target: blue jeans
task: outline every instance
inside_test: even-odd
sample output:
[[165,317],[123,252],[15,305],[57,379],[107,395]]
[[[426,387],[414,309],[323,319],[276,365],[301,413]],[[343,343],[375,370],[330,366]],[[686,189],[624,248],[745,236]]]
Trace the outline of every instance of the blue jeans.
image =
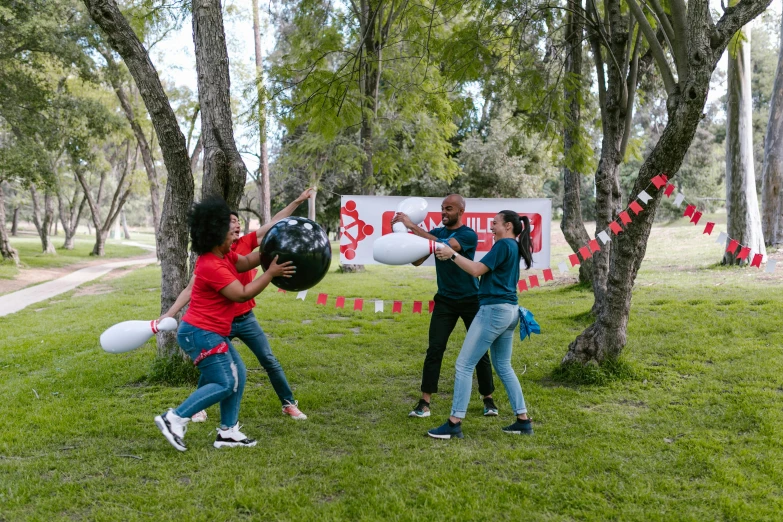
[[294,397],[281,365],[272,352],[268,341],[255,316],[252,311],[244,317],[233,320],[230,338],[236,337],[243,341],[254,354],[267,373],[271,383],[282,404],[294,403]]
[[210,355],[199,362],[198,367],[201,373],[198,388],[181,404],[174,411],[177,416],[190,418],[194,414],[220,402],[221,428],[228,428],[237,424],[240,404],[246,382],[246,368],[240,356],[228,338],[194,326],[182,320],[178,329],[177,338],[179,345],[192,360],[196,359],[203,350],[209,350],[224,342],[228,344],[229,349],[227,353]]
[[481,358],[489,349],[492,365],[505,388],[515,414],[519,415],[527,412],[519,380],[510,364],[512,352],[514,330],[519,319],[518,304],[495,304],[481,306],[468,331],[456,363],[456,372],[451,415],[460,419],[465,418],[472,388],[472,372]]

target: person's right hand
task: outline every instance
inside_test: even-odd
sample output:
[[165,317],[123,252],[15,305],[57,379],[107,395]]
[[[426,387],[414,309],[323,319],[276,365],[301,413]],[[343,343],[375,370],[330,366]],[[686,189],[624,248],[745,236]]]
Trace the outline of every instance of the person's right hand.
[[277,261],[279,256],[275,256],[267,271],[273,277],[283,277],[288,278],[292,277],[296,273],[296,269],[292,261],[288,261],[280,264],[279,265]]
[[402,223],[406,228],[410,229],[415,226],[410,219],[406,214],[401,212],[397,212],[391,222],[392,226],[397,223]]
[[166,314],[162,314],[157,320],[156,318],[156,327],[159,325],[162,320],[169,317],[173,317],[173,315]]

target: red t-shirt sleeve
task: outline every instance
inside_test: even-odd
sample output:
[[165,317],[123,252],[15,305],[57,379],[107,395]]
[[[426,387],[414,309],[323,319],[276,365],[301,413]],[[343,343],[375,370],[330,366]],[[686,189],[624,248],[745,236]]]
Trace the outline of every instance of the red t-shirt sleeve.
[[222,261],[215,257],[208,259],[206,263],[200,263],[195,272],[198,278],[202,279],[208,286],[216,292],[218,292],[233,282],[237,280],[236,273],[229,268],[226,263],[235,264],[238,258],[235,253],[229,252]]
[[256,232],[252,232],[241,237],[234,243],[232,245],[231,251],[236,253],[240,255],[246,256],[254,250],[259,246],[258,242],[258,238]]

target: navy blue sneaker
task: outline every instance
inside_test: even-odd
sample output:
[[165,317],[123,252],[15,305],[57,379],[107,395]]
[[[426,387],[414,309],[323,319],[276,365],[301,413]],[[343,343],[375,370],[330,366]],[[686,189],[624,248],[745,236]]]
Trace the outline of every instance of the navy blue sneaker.
[[461,422],[453,426],[452,427],[447,419],[447,422],[437,428],[432,429],[427,432],[430,437],[440,439],[450,439],[454,437],[459,439],[463,438],[463,434],[461,428]]
[[532,423],[531,419],[521,420],[517,418],[514,424],[501,428],[504,433],[519,435],[533,435]]

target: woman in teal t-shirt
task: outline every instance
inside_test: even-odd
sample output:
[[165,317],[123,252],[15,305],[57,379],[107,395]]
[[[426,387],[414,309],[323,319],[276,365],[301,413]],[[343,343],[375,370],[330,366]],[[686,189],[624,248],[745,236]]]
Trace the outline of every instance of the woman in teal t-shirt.
[[462,438],[461,421],[465,416],[471,392],[473,371],[480,358],[489,350],[492,363],[505,388],[516,417],[515,423],[501,429],[509,434],[532,434],[533,432],[519,381],[511,365],[513,333],[519,319],[517,288],[520,272],[520,258],[524,259],[526,268],[530,268],[532,261],[530,233],[530,223],[527,217],[520,217],[515,211],[503,210],[495,216],[491,229],[494,235],[494,246],[478,263],[459,256],[448,246],[438,249],[435,254],[440,260],[452,260],[463,270],[480,279],[478,296],[480,308],[469,329],[456,363],[456,374],[451,415],[445,424],[428,432],[431,437],[443,439]]

